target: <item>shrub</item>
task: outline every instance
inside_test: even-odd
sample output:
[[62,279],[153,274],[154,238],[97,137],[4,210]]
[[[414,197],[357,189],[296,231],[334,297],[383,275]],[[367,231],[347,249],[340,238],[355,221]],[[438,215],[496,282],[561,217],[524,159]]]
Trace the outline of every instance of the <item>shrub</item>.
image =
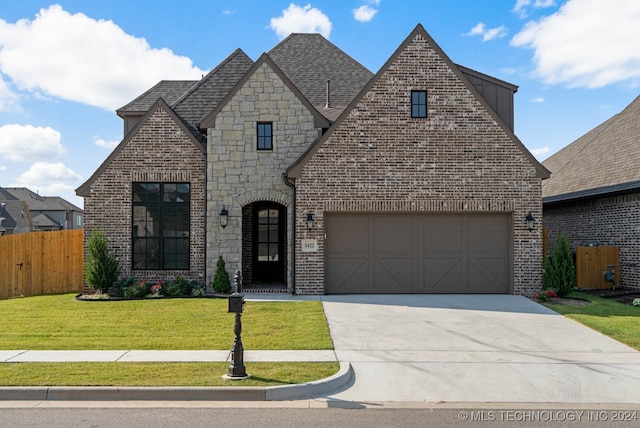
[[576,276],[571,249],[568,240],[565,236],[561,235],[556,240],[555,246],[549,257],[545,260],[542,279],[542,288],[546,290],[554,290],[559,297],[565,297],[576,288]]
[[175,280],[165,283],[162,288],[161,294],[168,297],[174,297],[183,296],[191,294],[191,288],[188,281],[182,277],[178,276]]
[[139,299],[143,298],[149,294],[150,294],[151,290],[150,291],[151,286],[146,280],[142,280],[132,285],[128,286],[123,289],[123,293],[125,298]]
[[201,284],[196,281],[190,281],[189,285],[191,289],[191,295],[195,297],[200,297],[205,296],[206,292],[206,288],[204,284]]
[[135,277],[123,277],[115,283],[111,290],[110,294],[114,297],[124,297],[124,289],[128,287],[134,286],[139,280]]
[[231,292],[231,284],[229,275],[226,270],[225,263],[221,255],[218,257],[215,274],[212,283],[212,287],[215,293],[223,293],[227,294]]
[[114,253],[108,249],[108,242],[106,237],[102,231],[98,231],[91,234],[88,240],[87,247],[88,252],[86,265],[85,278],[88,286],[95,290],[106,292],[117,280],[120,273],[120,268],[119,263]]

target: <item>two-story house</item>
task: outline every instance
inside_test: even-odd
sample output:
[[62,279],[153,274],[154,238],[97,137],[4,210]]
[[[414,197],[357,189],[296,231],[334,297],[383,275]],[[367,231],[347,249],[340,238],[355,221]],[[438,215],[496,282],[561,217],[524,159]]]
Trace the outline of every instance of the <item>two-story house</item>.
[[502,293],[531,294],[539,288],[541,272],[541,181],[549,175],[513,134],[513,85],[453,63],[420,24],[416,27],[375,75],[318,34],[292,34],[254,62],[238,49],[199,81],[163,81],[117,111],[124,120],[125,138],[77,193],[85,198],[85,234],[102,228],[122,263],[123,274],[149,278],[183,277],[211,282],[217,257],[222,255],[230,271],[242,271],[245,289],[279,289],[300,294],[345,293]]

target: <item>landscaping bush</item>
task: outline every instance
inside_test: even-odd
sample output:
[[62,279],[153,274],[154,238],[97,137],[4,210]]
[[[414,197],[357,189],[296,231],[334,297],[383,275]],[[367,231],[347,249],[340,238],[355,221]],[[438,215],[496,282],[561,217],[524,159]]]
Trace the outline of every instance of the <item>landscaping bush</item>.
[[191,294],[191,288],[189,282],[184,278],[179,276],[175,280],[165,283],[162,288],[161,294],[168,297],[175,297],[189,295]]
[[141,281],[123,288],[123,293],[124,297],[134,299],[139,299],[143,298],[149,294],[151,294],[151,285],[145,280],[141,280]]
[[546,290],[554,290],[559,297],[565,297],[576,288],[576,275],[572,253],[568,240],[565,236],[561,235],[556,240],[555,245],[549,257],[545,260],[542,279],[542,288]]
[[87,247],[88,250],[87,255],[85,278],[88,286],[100,292],[107,292],[114,284],[117,280],[120,273],[120,266],[114,252],[109,251],[107,238],[102,231],[98,231],[91,234],[88,240]]
[[123,277],[116,282],[110,290],[110,295],[114,297],[124,297],[124,289],[128,287],[134,286],[140,281],[135,277]]
[[217,262],[215,274],[212,283],[212,287],[214,292],[227,294],[231,292],[231,284],[229,275],[226,270],[225,263],[221,255],[219,257]]

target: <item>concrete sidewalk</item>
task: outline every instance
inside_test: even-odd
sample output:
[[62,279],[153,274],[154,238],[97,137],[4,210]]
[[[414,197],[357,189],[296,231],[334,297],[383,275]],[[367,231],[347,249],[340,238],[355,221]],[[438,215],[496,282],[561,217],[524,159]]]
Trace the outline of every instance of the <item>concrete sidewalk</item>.
[[[231,360],[231,352],[219,350],[83,350],[0,350],[0,362],[8,363],[31,362],[223,362]],[[338,361],[335,352],[331,350],[292,350],[270,351],[244,351],[244,362],[329,362]]]

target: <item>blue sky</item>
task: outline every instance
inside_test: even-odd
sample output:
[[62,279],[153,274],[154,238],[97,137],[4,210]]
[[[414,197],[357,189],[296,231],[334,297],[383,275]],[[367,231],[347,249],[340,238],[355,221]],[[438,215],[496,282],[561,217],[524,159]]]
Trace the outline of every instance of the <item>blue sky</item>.
[[114,111],[162,79],[197,79],[239,47],[255,60],[292,32],[318,32],[375,73],[419,22],[454,62],[520,86],[515,99],[515,132],[526,146],[541,161],[624,108],[640,93],[640,2],[625,0],[344,0],[292,1],[264,0],[186,0],[167,2],[140,0],[62,0],[58,2],[23,0],[0,4],[0,187],[28,187],[42,195],[63,197],[82,207],[82,199],[75,196],[75,189],[89,177],[123,137],[123,123]]

